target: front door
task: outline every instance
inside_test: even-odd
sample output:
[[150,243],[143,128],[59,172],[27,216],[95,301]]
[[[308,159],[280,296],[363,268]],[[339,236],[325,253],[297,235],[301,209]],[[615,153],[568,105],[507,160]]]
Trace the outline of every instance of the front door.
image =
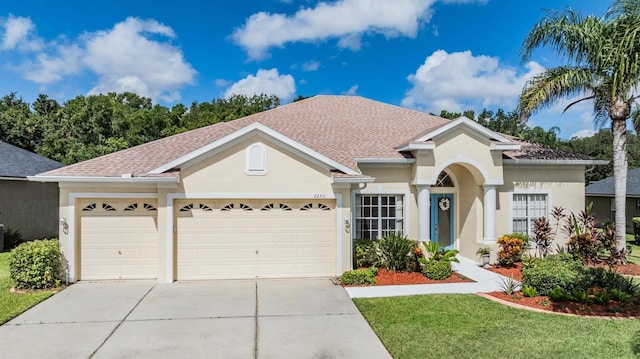
[[454,230],[454,205],[453,194],[431,194],[431,241],[438,243],[440,247],[443,247],[447,249],[453,249]]

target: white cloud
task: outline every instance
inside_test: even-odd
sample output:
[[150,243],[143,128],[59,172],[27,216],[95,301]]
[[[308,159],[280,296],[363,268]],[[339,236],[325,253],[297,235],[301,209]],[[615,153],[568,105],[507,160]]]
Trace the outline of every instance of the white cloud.
[[486,56],[473,56],[470,51],[450,53],[439,49],[426,58],[424,64],[419,67],[415,73],[407,77],[413,86],[402,101],[402,106],[438,113],[442,110],[457,111],[495,107],[514,108],[518,97],[525,83],[528,79],[544,70],[541,66],[533,61],[525,65],[527,71],[519,72],[513,68],[500,66],[498,58]]
[[129,91],[134,92],[139,95],[166,102],[173,102],[180,99],[179,90],[185,86],[193,83],[196,72],[185,60],[182,51],[169,42],[177,36],[171,28],[154,20],[144,20],[136,18],[129,18],[114,25],[111,29],[85,33],[74,40],[63,43],[59,40],[47,43],[45,47],[34,53],[32,58],[24,58],[21,65],[13,66],[26,79],[42,85],[58,82],[71,75],[77,75],[85,71],[96,76],[95,85],[89,90],[88,94]]
[[9,14],[9,17],[5,19],[0,18],[0,50],[11,50],[17,48],[22,50],[35,51],[41,48],[43,45],[41,40],[33,35],[35,31],[35,26],[30,18],[24,17],[17,17]]
[[155,37],[175,38],[175,34],[171,28],[152,20],[142,20],[135,18],[128,18],[123,22],[117,24],[109,31],[100,31],[90,35],[86,45],[86,55],[83,60],[86,66],[98,75],[98,85],[91,89],[90,93],[99,93],[109,91],[132,91],[140,95],[160,99],[167,102],[172,102],[180,99],[178,89],[193,82],[196,71],[185,61],[181,51],[169,43],[152,40],[146,36],[151,35]]
[[350,87],[347,91],[343,93],[343,95],[354,96],[355,96],[359,86],[357,84],[355,85]]
[[436,0],[398,0],[394,1],[362,0],[340,0],[333,2],[319,2],[314,8],[304,8],[291,15],[262,12],[256,13],[250,16],[242,27],[236,29],[232,35],[232,39],[246,50],[250,58],[255,59],[263,58],[268,54],[268,50],[273,47],[282,47],[285,43],[298,42],[314,42],[334,38],[339,39],[338,46],[356,50],[360,48],[360,39],[363,34],[382,34],[389,38],[398,36],[415,37],[419,26],[430,19],[432,12],[430,8]]
[[318,70],[320,66],[320,62],[312,60],[313,61],[308,61],[302,64],[301,67],[303,71],[311,72],[316,71]]
[[231,82],[229,80],[223,79],[216,79],[215,81],[215,85],[218,87],[228,87]]
[[261,69],[257,71],[256,75],[250,75],[234,83],[225,91],[224,96],[227,98],[235,94],[240,94],[250,96],[263,93],[269,95],[275,95],[279,97],[282,102],[288,102],[292,100],[296,91],[296,86],[293,76],[286,74],[279,74],[278,70],[274,68],[269,70]]

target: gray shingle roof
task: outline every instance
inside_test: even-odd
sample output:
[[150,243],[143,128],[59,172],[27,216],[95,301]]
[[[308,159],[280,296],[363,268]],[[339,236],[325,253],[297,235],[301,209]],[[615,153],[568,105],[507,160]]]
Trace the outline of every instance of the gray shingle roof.
[[[612,176],[589,184],[585,189],[585,194],[588,196],[614,196],[614,177]],[[627,196],[640,197],[640,168],[628,170],[627,177]]]
[[37,174],[43,172],[59,168],[64,166],[63,164],[7,143],[0,141],[0,177],[24,178],[28,176],[32,176]]

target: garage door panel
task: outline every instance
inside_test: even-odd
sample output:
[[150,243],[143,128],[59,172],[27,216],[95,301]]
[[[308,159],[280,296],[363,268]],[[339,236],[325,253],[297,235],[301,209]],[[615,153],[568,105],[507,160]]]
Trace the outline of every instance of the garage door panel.
[[[80,251],[80,279],[85,280],[116,279],[144,279],[157,277],[158,245],[156,211],[151,209],[156,207],[155,202],[130,199],[122,200],[106,199],[104,200],[85,200],[80,203],[79,239]],[[154,207],[144,207],[145,202]]]
[[[177,235],[177,279],[204,279],[227,278],[326,276],[335,275],[335,253],[336,219],[333,201],[249,200],[191,200],[177,202],[173,208],[181,208],[190,203],[194,204],[189,213],[176,211]],[[202,234],[206,240],[193,240],[193,234]],[[200,211],[200,204],[209,206],[212,211]],[[320,201],[331,210],[320,210]],[[214,265],[202,265],[205,261]],[[240,208],[254,208],[251,211]]]

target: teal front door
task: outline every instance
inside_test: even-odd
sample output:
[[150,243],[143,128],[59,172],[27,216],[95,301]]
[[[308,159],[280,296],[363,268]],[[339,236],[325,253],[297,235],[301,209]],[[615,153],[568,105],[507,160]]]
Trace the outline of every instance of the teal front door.
[[448,249],[453,249],[454,229],[454,199],[453,194],[431,194],[431,241],[439,244],[439,246]]

